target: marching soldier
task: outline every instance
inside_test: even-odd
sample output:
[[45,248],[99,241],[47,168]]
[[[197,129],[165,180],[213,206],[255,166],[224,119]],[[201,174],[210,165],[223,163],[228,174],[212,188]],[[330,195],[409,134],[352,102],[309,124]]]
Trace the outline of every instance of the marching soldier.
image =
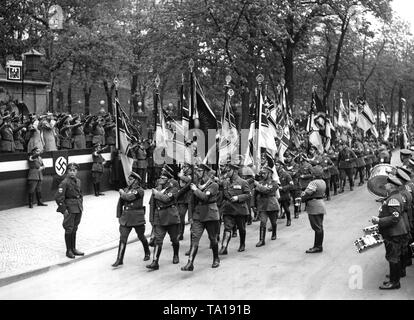
[[292,177],[293,185],[291,189],[291,196],[293,200],[294,208],[294,218],[297,219],[299,218],[299,213],[301,209],[301,188],[299,182],[299,174],[298,176],[299,169],[299,165],[297,162],[293,162],[290,158],[290,157],[285,160],[286,164],[286,170],[290,175]]
[[276,240],[277,236],[277,220],[280,209],[278,201],[276,197],[276,192],[279,187],[277,182],[272,178],[273,172],[270,167],[264,166],[260,173],[261,181],[255,181],[255,188],[257,195],[257,209],[259,213],[260,221],[260,232],[259,241],[256,245],[256,247],[260,247],[265,245],[265,241],[266,227],[267,221],[269,218],[271,223],[272,229],[272,240]]
[[249,211],[249,215],[247,219],[247,225],[251,225],[253,221],[253,219],[252,212],[254,207],[255,209],[255,204],[254,183],[254,177],[255,175],[252,168],[249,166],[244,166],[244,164],[240,170],[240,177],[248,182],[251,192],[251,196],[248,207]]
[[[299,163],[297,169],[297,175],[300,193],[307,189],[306,188],[313,177],[311,172],[312,166],[309,162],[307,162],[303,154],[300,154],[298,158]],[[300,197],[297,199],[299,206],[299,211],[297,212],[301,212],[301,205],[302,201]]]
[[222,208],[224,224],[224,233],[221,248],[219,254],[223,255],[227,255],[227,248],[231,238],[234,226],[237,226],[240,236],[240,244],[238,252],[242,252],[245,251],[246,223],[246,219],[248,215],[248,206],[247,204],[250,199],[251,195],[249,186],[247,182],[239,177],[240,166],[233,164],[227,164],[228,167],[226,175],[230,180],[223,183],[223,199]]
[[334,151],[335,150],[331,148],[328,154],[330,161],[331,159],[332,164],[330,167],[330,172],[331,176],[330,183],[330,189],[333,187],[335,197],[338,194],[339,178],[340,173],[337,164],[338,166],[338,153]]
[[407,237],[408,231],[404,221],[403,198],[398,190],[402,185],[401,181],[393,175],[389,175],[385,187],[387,193],[387,197],[383,201],[378,217],[374,216],[372,218],[372,223],[379,226],[379,233],[383,236],[386,253],[385,259],[389,262],[390,272],[390,277],[389,281],[385,281],[379,288],[382,290],[400,289],[400,279],[405,270],[402,265],[401,257],[406,249],[407,245]]
[[139,139],[137,143],[137,145],[135,149],[135,156],[133,166],[133,170],[141,176],[143,180],[143,186],[145,189],[146,185],[146,180],[147,160],[147,154],[146,149],[145,149],[141,139]]
[[67,167],[68,173],[64,180],[60,184],[57,192],[55,196],[55,200],[58,205],[57,212],[61,212],[64,217],[63,224],[62,224],[65,231],[66,255],[67,257],[72,259],[76,256],[82,256],[85,254],[76,249],[76,233],[81,220],[83,209],[83,197],[81,189],[81,180],[77,178],[78,166],[76,163],[70,163]]
[[365,179],[364,171],[366,164],[364,158],[365,160],[365,155],[364,148],[361,142],[360,141],[356,141],[354,145],[354,152],[357,158],[356,157],[355,164],[356,171],[355,174],[354,179],[355,181],[359,173],[360,180],[359,185],[359,186],[363,186]]
[[153,188],[150,203],[150,221],[153,225],[155,238],[155,244],[153,256],[153,262],[146,267],[153,270],[159,270],[159,259],[162,249],[164,237],[168,231],[173,248],[174,253],[173,258],[173,264],[179,264],[179,242],[180,218],[176,203],[176,196],[178,192],[178,184],[173,178],[172,169],[166,169],[170,167],[165,166],[159,179],[160,191]]
[[340,174],[341,185],[339,186],[341,187],[339,193],[343,193],[346,183],[346,178],[348,177],[349,182],[350,186],[350,191],[353,191],[354,183],[353,174],[354,176],[354,163],[353,163],[356,158],[356,156],[354,152],[347,146],[345,144],[342,140],[341,142],[341,146],[342,148],[339,153],[338,158]]
[[334,165],[331,160],[329,156],[325,153],[322,157],[321,159],[321,163],[320,164],[323,170],[323,175],[322,177],[325,182],[326,186],[326,197],[327,201],[330,201],[331,199],[330,194],[331,174],[331,169]]
[[143,246],[145,255],[143,260],[146,261],[150,259],[150,252],[148,242],[145,236],[145,207],[143,204],[144,190],[140,185],[141,177],[132,171],[128,178],[129,178],[128,186],[124,189],[120,189],[119,192],[120,196],[117,207],[117,218],[119,219],[120,243],[119,243],[117,259],[111,267],[117,267],[123,264],[123,260],[128,239],[130,233],[133,227],[137,234],[137,235]]
[[179,240],[183,240],[183,236],[185,228],[185,217],[188,210],[189,212],[189,206],[191,195],[190,185],[192,181],[192,166],[188,163],[184,163],[182,170],[178,174],[179,182],[178,180],[179,186],[179,190],[177,194],[177,206],[180,216],[180,231]]
[[201,164],[197,167],[196,172],[198,182],[197,184],[191,183],[192,197],[192,201],[194,201],[194,210],[191,211],[189,217],[192,224],[191,231],[191,245],[188,264],[180,269],[183,271],[193,271],[194,268],[193,263],[198,250],[200,239],[205,229],[207,231],[210,242],[210,247],[213,252],[213,261],[212,268],[217,268],[220,263],[218,252],[218,245],[217,236],[219,228],[219,223],[220,217],[217,205],[217,200],[219,191],[219,187],[210,174],[212,169],[205,164]]
[[28,180],[29,194],[29,208],[33,208],[33,198],[35,191],[36,193],[37,202],[38,206],[48,206],[45,204],[41,201],[42,196],[41,195],[41,186],[43,178],[43,172],[45,168],[41,157],[40,156],[40,151],[36,146],[31,152],[29,158],[29,170],[27,180]]
[[316,166],[312,168],[312,174],[314,178],[309,184],[306,189],[302,194],[302,199],[306,204],[306,208],[311,226],[315,233],[314,246],[306,251],[306,253],[318,253],[323,251],[323,237],[324,239],[323,220],[325,213],[326,215],[326,210],[324,202],[324,198],[326,190],[326,185],[324,180],[322,179],[323,175],[323,170],[321,166]]
[[369,145],[368,142],[365,142],[364,145],[364,160],[366,165],[365,169],[366,173],[366,179],[369,179],[370,173],[373,165],[374,157],[374,153],[372,149]]
[[286,226],[291,226],[290,200],[290,192],[294,186],[294,184],[292,178],[288,172],[284,170],[283,166],[279,163],[280,164],[276,164],[277,170],[281,184],[279,189],[280,195],[280,200],[279,198],[280,205],[283,210],[286,215],[287,219]]

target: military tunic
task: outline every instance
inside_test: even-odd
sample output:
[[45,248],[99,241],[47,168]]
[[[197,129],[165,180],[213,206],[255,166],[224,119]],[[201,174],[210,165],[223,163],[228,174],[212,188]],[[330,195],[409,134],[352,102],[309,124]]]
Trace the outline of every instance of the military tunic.
[[40,156],[34,157],[30,156],[29,159],[29,168],[28,177],[27,177],[29,189],[29,193],[40,192],[41,192],[41,183],[43,179],[43,173],[44,165],[41,157]]
[[118,201],[117,208],[117,217],[120,225],[119,229],[120,233],[120,241],[127,244],[128,237],[133,227],[134,228],[140,240],[146,242],[145,233],[145,213],[146,209],[144,205],[143,206],[144,191],[142,188],[134,184],[127,187],[120,193],[120,197]]
[[71,177],[67,176],[60,184],[57,192],[55,196],[55,200],[58,205],[57,211],[62,213],[64,215],[63,228],[65,229],[65,233],[69,234],[77,231],[79,223],[80,223],[83,210],[83,197],[81,187],[81,180],[75,177]]
[[1,136],[0,143],[0,152],[14,152],[15,150],[13,131],[13,127],[9,124],[5,124],[1,126],[0,131]]

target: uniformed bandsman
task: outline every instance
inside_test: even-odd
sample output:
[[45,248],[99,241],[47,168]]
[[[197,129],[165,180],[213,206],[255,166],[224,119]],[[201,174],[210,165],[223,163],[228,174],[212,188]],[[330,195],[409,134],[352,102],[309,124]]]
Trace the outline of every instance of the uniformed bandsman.
[[119,192],[120,196],[117,207],[117,217],[119,221],[120,242],[119,243],[117,259],[111,267],[117,267],[123,264],[123,260],[128,239],[130,233],[133,227],[137,234],[138,238],[141,242],[143,246],[145,255],[144,257],[144,261],[150,260],[150,252],[148,242],[145,236],[145,207],[143,204],[144,190],[141,186],[141,177],[132,171],[128,178],[129,178],[128,186],[124,189],[120,189]]
[[65,231],[66,256],[73,259],[76,255],[81,256],[85,254],[76,249],[76,234],[81,220],[83,209],[83,197],[81,187],[81,180],[77,178],[78,166],[76,163],[70,163],[67,167],[67,176],[60,184],[57,192],[55,196],[55,200],[58,205],[57,212],[62,212],[64,219],[62,224]]
[[159,180],[159,183],[161,190],[152,189],[152,195],[150,201],[150,220],[153,225],[155,239],[154,241],[155,245],[154,247],[153,262],[146,267],[153,270],[159,270],[159,259],[161,252],[165,235],[168,231],[173,248],[174,253],[173,258],[173,264],[179,264],[179,242],[180,218],[176,202],[176,197],[179,188],[177,182],[173,178],[173,174],[168,166],[162,170]]
[[276,240],[277,234],[277,219],[280,209],[276,193],[279,187],[277,182],[273,178],[273,171],[270,167],[264,166],[261,170],[260,175],[261,181],[255,181],[255,188],[257,196],[257,209],[259,213],[260,223],[260,228],[259,241],[256,245],[256,247],[260,247],[265,245],[265,241],[266,227],[267,221],[269,218],[271,223],[272,229],[272,240]]
[[312,174],[314,178],[309,184],[306,189],[302,194],[302,199],[306,204],[306,208],[311,226],[315,233],[314,246],[306,251],[306,253],[318,253],[323,251],[323,240],[324,236],[323,221],[326,210],[324,200],[326,190],[326,185],[324,180],[322,179],[323,175],[323,170],[321,166],[316,166],[312,168]]
[[29,158],[29,170],[27,180],[28,180],[29,196],[29,208],[33,208],[33,197],[36,191],[37,202],[38,206],[48,206],[42,202],[41,190],[41,186],[43,179],[43,172],[45,168],[42,158],[40,156],[40,151],[36,146],[31,152]]
[[383,238],[386,252],[385,258],[389,262],[390,272],[390,277],[389,281],[385,281],[379,288],[383,290],[398,289],[400,288],[400,279],[405,269],[402,268],[402,264],[401,257],[406,249],[407,243],[407,237],[408,231],[404,221],[403,198],[398,190],[402,185],[401,181],[393,175],[389,175],[385,188],[387,192],[387,196],[383,201],[383,203],[379,211],[379,217],[373,216],[372,219],[373,224],[377,224],[379,227],[379,231]]
[[224,231],[222,243],[222,246],[219,253],[223,255],[227,254],[227,248],[231,238],[234,226],[237,226],[240,236],[240,244],[238,252],[241,252],[245,251],[246,223],[246,219],[248,215],[248,201],[250,201],[251,194],[248,182],[240,178],[238,173],[240,168],[238,165],[228,163],[226,175],[230,180],[223,182],[223,196],[222,209],[224,224]]
[[217,236],[219,228],[219,223],[220,217],[217,205],[217,200],[219,191],[219,187],[209,173],[213,170],[205,164],[199,164],[196,169],[197,183],[191,183],[192,198],[194,210],[189,214],[192,225],[191,230],[191,245],[188,264],[180,269],[183,271],[193,271],[194,267],[193,263],[198,250],[200,239],[205,229],[207,231],[210,242],[210,247],[213,252],[213,261],[212,268],[216,268],[219,266],[220,262],[218,254],[218,247]]

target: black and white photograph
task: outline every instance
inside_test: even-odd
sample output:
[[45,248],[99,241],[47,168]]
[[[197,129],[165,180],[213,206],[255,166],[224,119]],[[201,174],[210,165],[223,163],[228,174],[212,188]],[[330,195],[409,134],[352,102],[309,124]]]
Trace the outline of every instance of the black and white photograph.
[[278,308],[271,308],[271,301],[318,301],[414,300],[414,292],[414,38],[414,0],[2,0],[0,7],[0,301],[27,300],[132,300],[156,319],[259,319],[259,302],[268,302],[266,313],[275,318]]

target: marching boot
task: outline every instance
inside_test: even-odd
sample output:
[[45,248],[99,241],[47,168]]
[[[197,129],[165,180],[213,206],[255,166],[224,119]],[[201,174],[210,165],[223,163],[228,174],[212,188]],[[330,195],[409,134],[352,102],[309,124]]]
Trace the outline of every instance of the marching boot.
[[292,220],[288,219],[286,225],[287,227],[291,226],[291,221]]
[[173,264],[178,264],[179,262],[179,242],[172,244],[173,248]]
[[258,212],[257,210],[253,210],[254,214],[253,222],[255,222],[259,221]]
[[148,242],[145,237],[145,240],[143,241],[141,241],[143,246],[145,255],[143,261],[147,261],[150,260],[150,251]]
[[126,247],[126,243],[120,241],[119,245],[118,250],[117,258],[114,264],[112,264],[112,267],[117,267],[121,265],[123,265],[123,260],[125,252]]
[[186,266],[182,267],[181,270],[184,271],[192,271],[194,270],[194,266],[193,263],[198,250],[198,246],[196,245],[194,246],[192,246],[191,249],[188,262],[187,262]]
[[218,243],[214,245],[212,245],[213,257],[213,261],[212,268],[218,268],[220,264],[220,262],[218,250]]
[[97,183],[97,192],[98,196],[102,196],[106,194],[100,192],[100,183]]
[[36,192],[37,201],[37,205],[40,206],[47,206],[47,204],[43,203],[41,200],[41,192]]
[[234,238],[237,237],[237,228],[236,225],[233,229],[232,233],[232,237]]
[[69,258],[74,259],[75,257],[75,256],[72,250],[72,235],[70,234],[66,234],[65,232],[65,242],[67,251],[66,252],[66,256]]
[[277,238],[277,224],[275,223],[273,224],[272,225],[272,235],[271,240],[276,240]]
[[33,196],[34,194],[33,193],[29,193],[28,198],[29,196],[29,208],[33,208]]
[[265,241],[266,227],[260,227],[259,234],[259,241],[256,245],[256,247],[261,247],[265,245]]
[[245,244],[246,232],[245,230],[241,230],[239,231],[240,235],[240,245],[238,251],[239,252],[244,252],[245,250]]
[[76,247],[76,232],[73,232],[72,235],[72,250],[75,256],[84,256],[84,253],[77,250]]
[[231,232],[229,231],[225,231],[223,237],[222,246],[219,252],[220,255],[227,255],[228,253],[227,248],[231,238]]
[[149,265],[146,266],[146,268],[153,270],[157,270],[159,269],[159,265],[158,263],[160,255],[162,250],[162,246],[158,245],[155,245],[153,255],[153,262]]
[[252,221],[253,219],[251,213],[250,213],[247,218],[247,225],[252,225]]
[[294,206],[294,219],[298,219],[299,218],[298,207],[296,206]]

